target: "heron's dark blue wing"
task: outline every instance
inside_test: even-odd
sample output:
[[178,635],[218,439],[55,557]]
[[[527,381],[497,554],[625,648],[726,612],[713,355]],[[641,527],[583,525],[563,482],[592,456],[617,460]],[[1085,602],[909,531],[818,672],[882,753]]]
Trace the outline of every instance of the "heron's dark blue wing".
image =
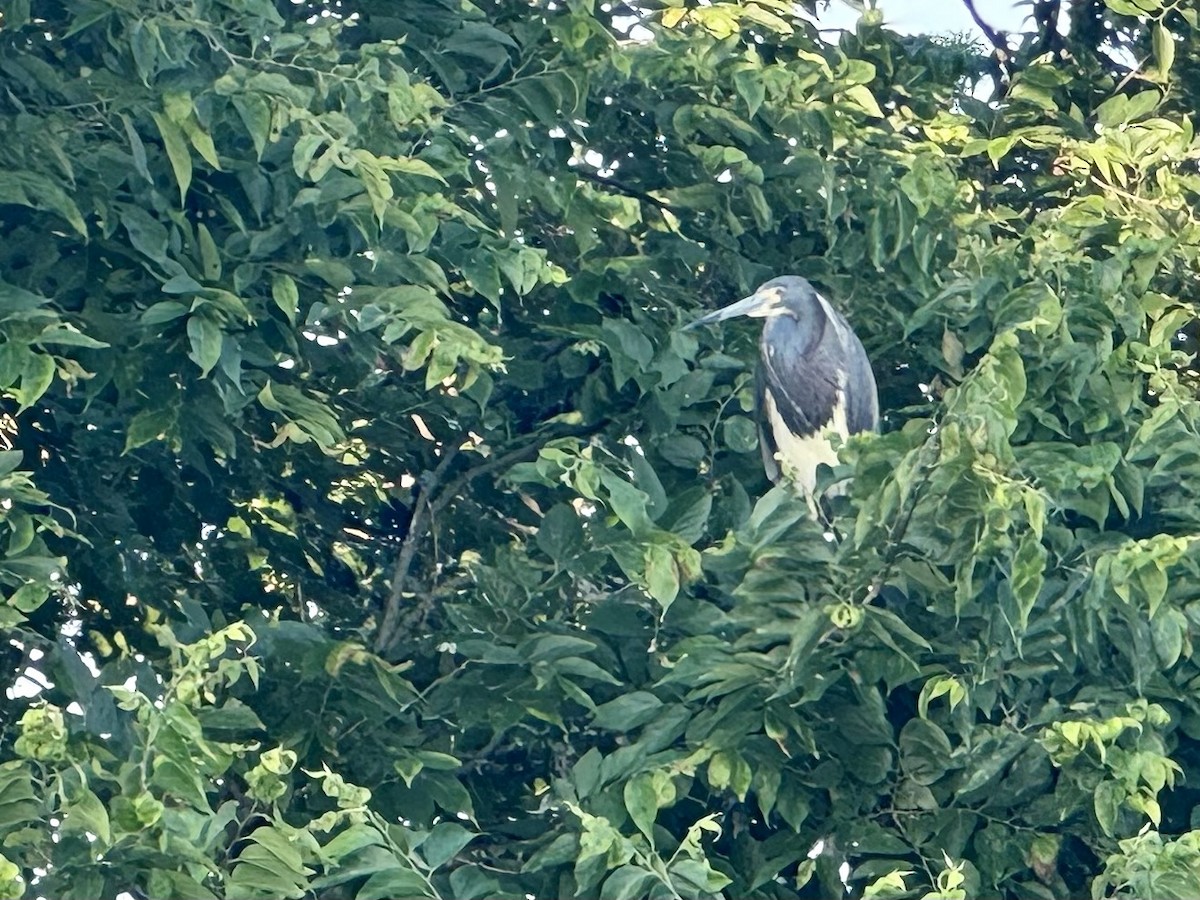
[[769,392],[784,423],[790,432],[802,437],[815,433],[831,420],[838,397],[838,354],[830,339],[834,331],[825,327],[814,341],[812,329],[801,328],[793,319],[781,316],[769,322],[762,341],[759,377],[759,410],[766,409],[762,395]]
[[816,294],[817,301],[824,313],[828,324],[827,333],[823,340],[821,349],[831,348],[839,357],[841,368],[839,384],[846,410],[845,418],[848,434],[877,429],[879,421],[877,388],[869,359],[861,342],[843,316],[820,294]]
[[835,409],[840,403],[845,409],[845,420],[848,433],[871,430],[878,427],[878,399],[873,373],[864,348],[843,317],[817,294],[819,315],[816,321],[799,322],[789,317],[781,316],[768,321],[763,334],[759,380],[759,410],[765,409],[762,396],[769,391],[788,430],[800,437],[808,436],[827,426],[834,418]]

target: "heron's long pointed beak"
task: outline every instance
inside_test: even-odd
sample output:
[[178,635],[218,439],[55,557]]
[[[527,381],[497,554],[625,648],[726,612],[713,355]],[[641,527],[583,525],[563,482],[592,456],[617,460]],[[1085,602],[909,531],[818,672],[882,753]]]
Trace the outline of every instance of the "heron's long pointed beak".
[[774,304],[778,297],[778,289],[761,290],[752,295],[737,301],[727,306],[709,313],[684,326],[684,330],[689,330],[703,325],[710,324],[741,316],[764,316]]

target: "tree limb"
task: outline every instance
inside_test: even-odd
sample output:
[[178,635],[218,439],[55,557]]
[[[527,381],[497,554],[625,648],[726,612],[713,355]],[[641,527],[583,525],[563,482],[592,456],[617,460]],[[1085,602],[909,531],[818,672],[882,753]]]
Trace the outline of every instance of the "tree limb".
[[1060,36],[1057,30],[1057,25],[1061,9],[1061,0],[1035,0],[1032,14],[1039,31],[1039,36],[1035,56],[1039,56],[1056,49],[1060,42]]
[[439,462],[424,484],[417,489],[412,516],[397,559],[383,616],[375,641],[376,652],[380,652],[391,643],[398,624],[401,603],[418,545],[427,528],[425,520],[432,511],[430,496],[436,492],[438,484],[458,452],[458,445],[447,445]]
[[610,188],[618,192],[650,204],[661,210],[665,210],[670,208],[668,204],[641,190],[630,186],[610,177],[605,176],[581,167],[577,167],[576,171],[579,176],[585,179]]
[[535,457],[547,440],[570,436],[574,432],[568,431],[552,435],[543,440],[520,447],[499,456],[493,457],[461,474],[442,491],[436,500],[431,503],[431,512],[438,513],[465,488],[474,479],[486,473],[502,469],[516,463]]
[[433,518],[453,500],[474,480],[483,475],[535,457],[547,441],[562,437],[581,436],[598,430],[605,423],[601,422],[594,425],[555,430],[530,443],[489,459],[465,471],[442,487],[441,483],[450,462],[458,452],[458,446],[448,448],[442,459],[420,488],[414,503],[413,514],[398,556],[383,617],[374,642],[375,652],[384,655],[392,645],[403,624],[401,617],[402,602],[409,580],[409,574],[419,545],[432,526]]
[[[993,56],[1003,77],[1011,79],[1013,73],[1011,69],[1011,58],[1006,36],[993,28],[981,17],[976,8],[974,0],[963,0],[964,5],[977,26],[993,46]],[[996,88],[1002,91],[1002,85],[998,83]]]

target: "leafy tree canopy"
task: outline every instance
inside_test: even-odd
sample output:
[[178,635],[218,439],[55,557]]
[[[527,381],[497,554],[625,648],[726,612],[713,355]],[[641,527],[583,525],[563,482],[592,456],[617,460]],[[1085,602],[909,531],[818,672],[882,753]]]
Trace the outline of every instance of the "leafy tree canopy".
[[[998,46],[893,35],[870,10],[852,34],[823,32],[785,0],[646,0],[633,7],[582,0],[280,0],[2,0],[0,17],[0,521],[6,699],[0,719],[0,896],[71,898],[598,898],[1039,897],[1200,897],[1200,655],[1200,409],[1194,368],[1200,150],[1189,115],[1200,102],[1200,35],[1191,5],[1167,0],[1037,0],[1027,34],[994,37]],[[849,440],[835,477],[853,485],[818,524],[788,488],[769,489],[758,458],[752,408],[754,328],[681,333],[682,323],[782,272],[808,276],[842,305],[873,358],[886,414],[882,433]]]

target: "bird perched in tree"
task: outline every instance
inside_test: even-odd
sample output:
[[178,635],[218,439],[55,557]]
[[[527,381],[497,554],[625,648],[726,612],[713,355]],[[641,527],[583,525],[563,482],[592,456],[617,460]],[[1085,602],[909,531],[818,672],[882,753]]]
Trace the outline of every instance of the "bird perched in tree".
[[764,283],[752,295],[689,323],[687,329],[740,316],[765,318],[760,344],[756,397],[761,450],[766,474],[773,483],[786,475],[805,496],[814,512],[817,469],[821,464],[834,465],[838,459],[829,438],[835,433],[843,438],[859,432],[877,429],[879,422],[877,389],[870,362],[861,342],[841,314],[802,277],[782,276]]

